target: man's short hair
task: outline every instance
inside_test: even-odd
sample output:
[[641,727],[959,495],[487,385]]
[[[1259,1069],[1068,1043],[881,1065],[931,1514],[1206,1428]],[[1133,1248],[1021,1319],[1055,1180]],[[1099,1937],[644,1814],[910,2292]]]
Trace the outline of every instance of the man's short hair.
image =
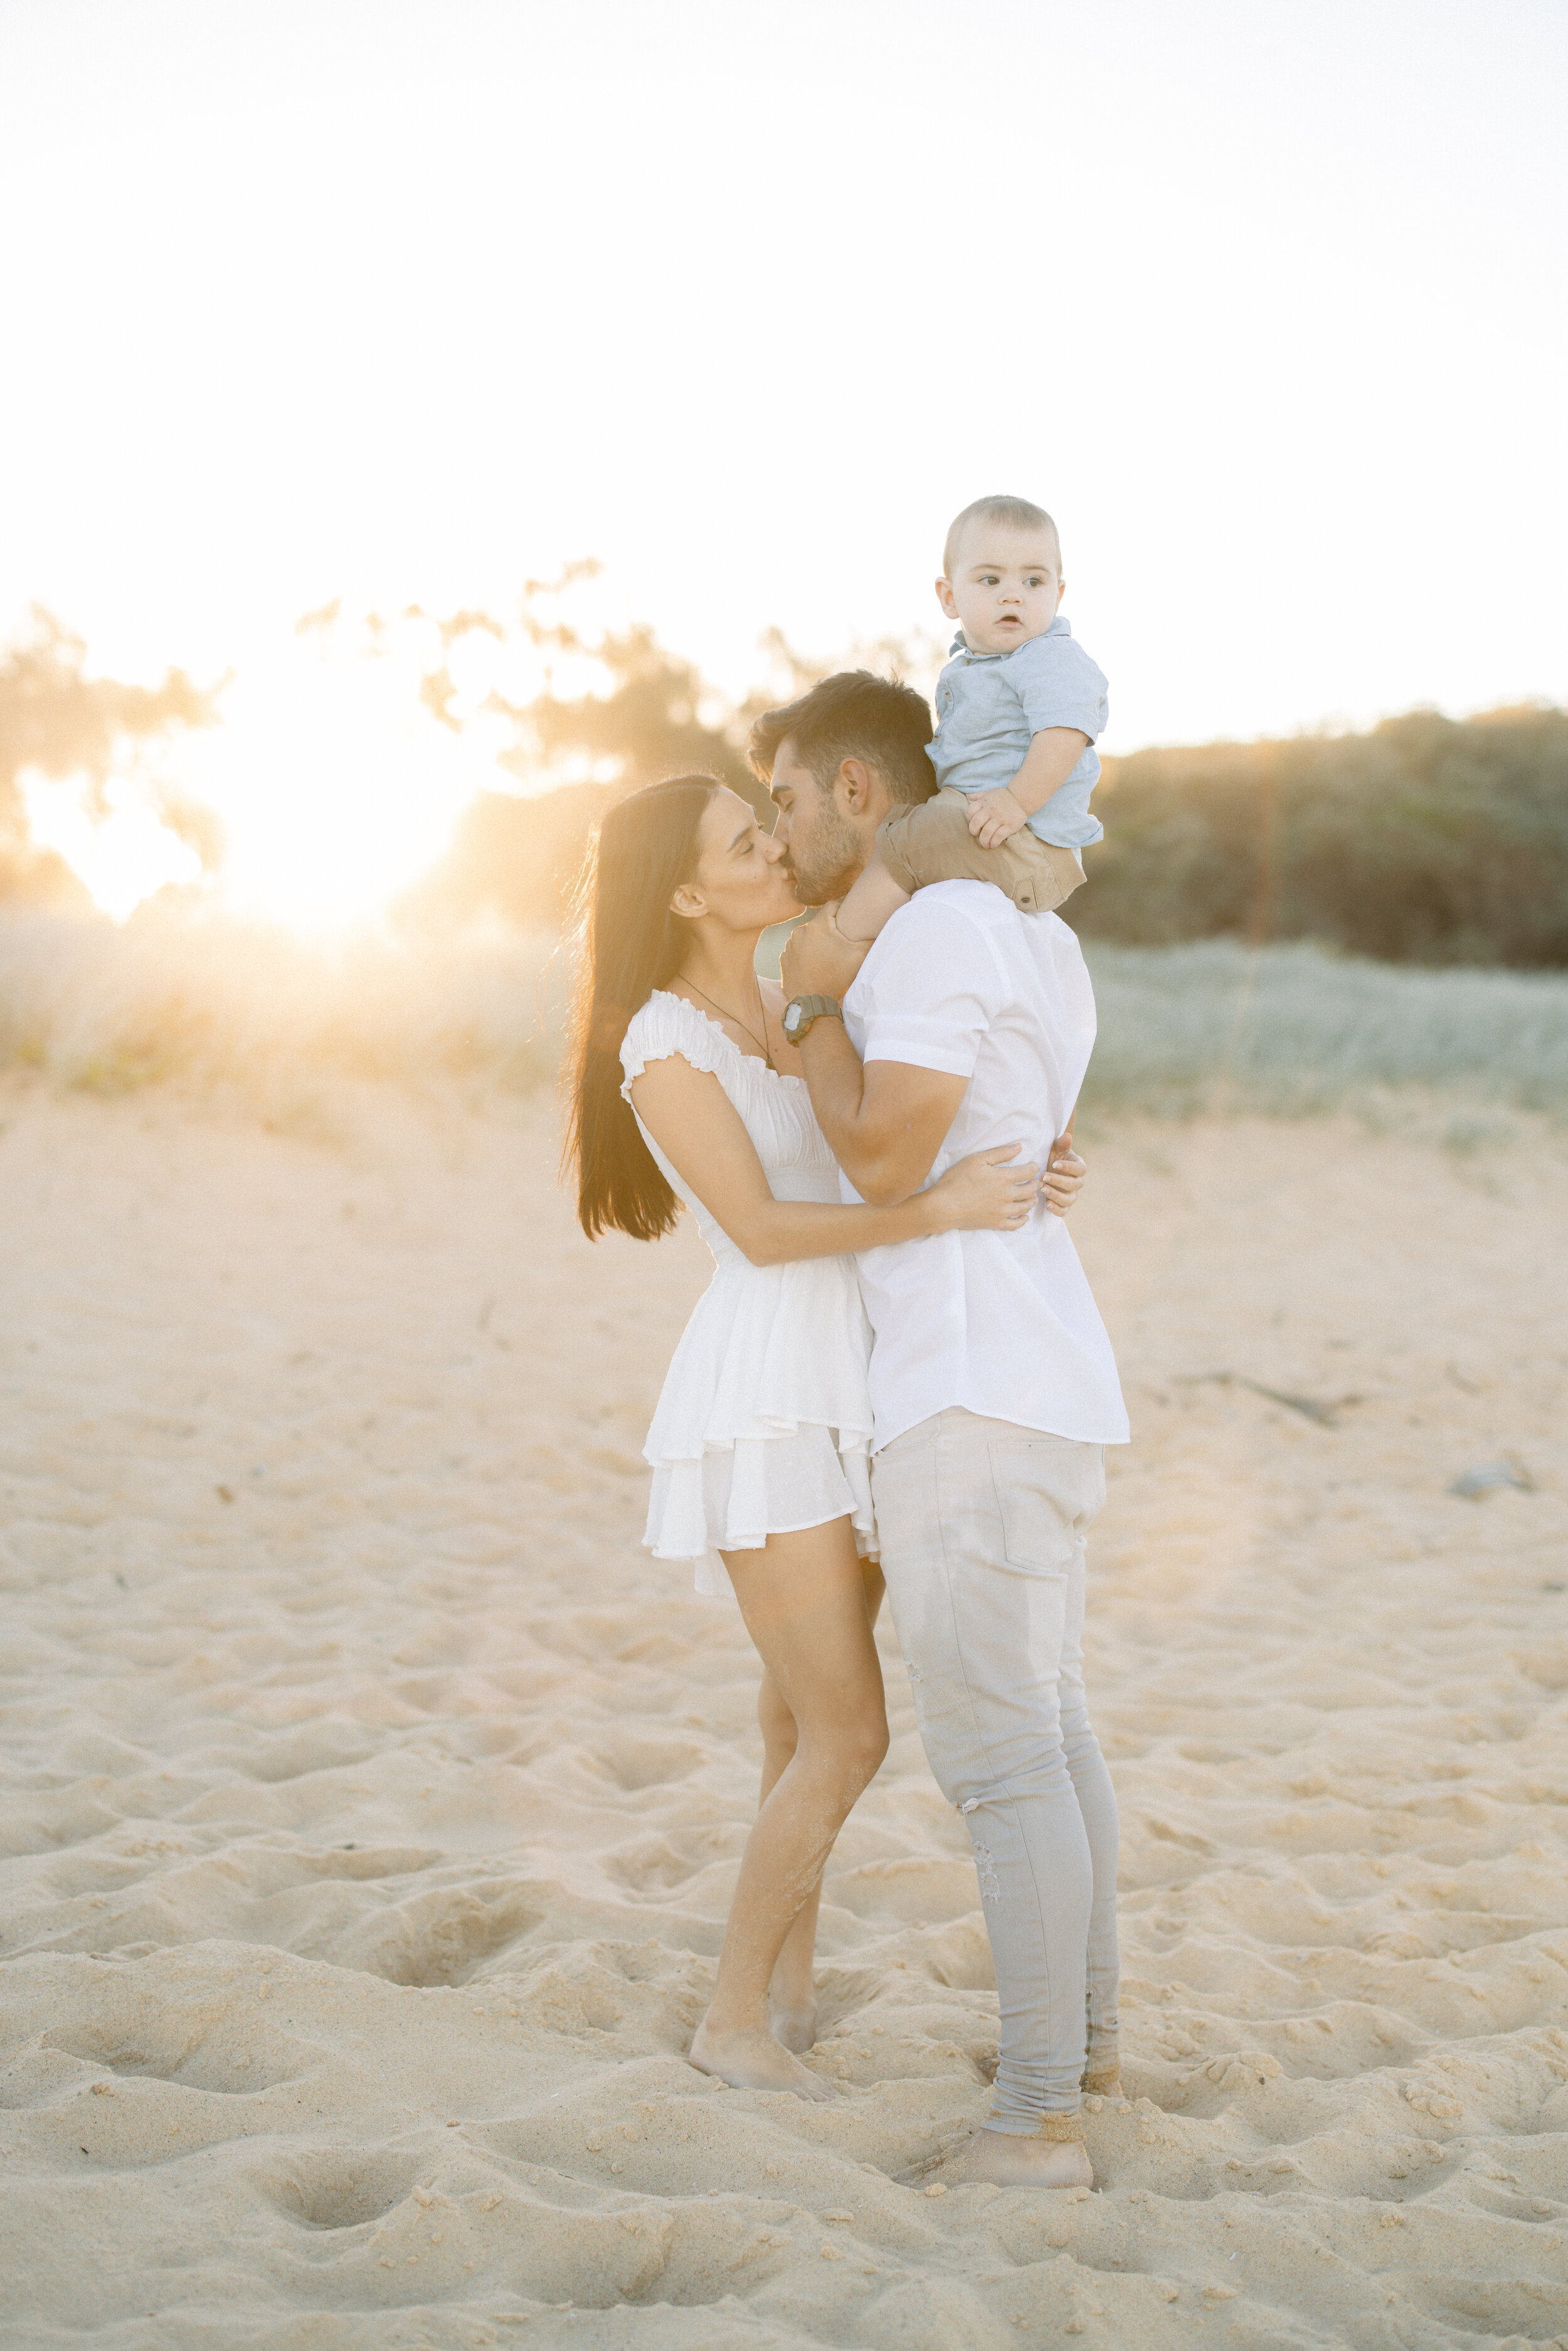
[[878,677],[866,669],[831,674],[793,703],[764,713],[751,727],[748,748],[752,765],[762,780],[769,781],[778,750],[787,739],[822,790],[831,790],[844,759],[855,758],[876,771],[894,801],[916,803],[930,798],[936,789],[935,772],[926,750],[934,731],[925,697],[898,679]]
[[945,540],[943,559],[943,577],[950,581],[956,553],[966,528],[974,521],[982,520],[1013,529],[1041,528],[1048,530],[1056,548],[1058,570],[1061,566],[1060,536],[1051,515],[1023,497],[998,495],[982,497],[966,507],[951,523]]

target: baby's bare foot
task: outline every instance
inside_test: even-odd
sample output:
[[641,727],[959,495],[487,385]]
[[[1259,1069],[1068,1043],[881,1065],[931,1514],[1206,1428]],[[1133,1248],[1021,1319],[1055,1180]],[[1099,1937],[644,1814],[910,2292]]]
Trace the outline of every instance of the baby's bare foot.
[[796,2004],[769,2004],[769,2029],[774,2039],[785,2049],[802,2055],[816,2044],[818,2009],[816,2001]]
[[1004,2187],[1018,2186],[1043,2189],[1092,2188],[1094,2175],[1082,2139],[1064,2140],[1017,2136],[982,2129],[942,2172],[942,2179],[948,2186],[986,2182]]
[[869,900],[862,905],[851,905],[850,912],[852,928],[846,930],[841,926],[841,914],[848,900],[826,902],[819,911],[817,919],[823,920],[842,947],[858,952],[862,959],[893,911],[906,899],[901,892],[884,906]]
[[836,2086],[812,2074],[768,2032],[759,2030],[716,2031],[705,2021],[695,2036],[688,2060],[696,2069],[720,2078],[732,2086],[763,2090],[788,2091],[809,2102],[826,2102],[841,2095]]

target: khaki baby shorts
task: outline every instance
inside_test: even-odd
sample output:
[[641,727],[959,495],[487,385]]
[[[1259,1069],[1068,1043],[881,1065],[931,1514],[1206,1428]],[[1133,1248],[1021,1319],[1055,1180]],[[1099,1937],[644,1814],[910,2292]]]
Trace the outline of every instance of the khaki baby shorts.
[[943,880],[973,879],[998,885],[1023,913],[1045,912],[1060,904],[1085,880],[1083,869],[1074,851],[1047,842],[1025,827],[994,849],[983,849],[968,831],[969,797],[953,786],[944,786],[925,803],[899,805],[878,828],[877,842],[884,865],[908,892]]

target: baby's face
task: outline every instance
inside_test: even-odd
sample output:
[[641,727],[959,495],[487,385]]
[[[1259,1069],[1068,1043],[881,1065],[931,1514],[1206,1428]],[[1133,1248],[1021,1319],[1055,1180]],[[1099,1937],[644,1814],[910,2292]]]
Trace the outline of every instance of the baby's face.
[[1062,594],[1059,551],[1051,532],[999,527],[981,520],[969,526],[956,551],[952,578],[937,580],[937,593],[945,614],[959,622],[970,650],[986,654],[1004,653],[1046,631],[1055,615]]

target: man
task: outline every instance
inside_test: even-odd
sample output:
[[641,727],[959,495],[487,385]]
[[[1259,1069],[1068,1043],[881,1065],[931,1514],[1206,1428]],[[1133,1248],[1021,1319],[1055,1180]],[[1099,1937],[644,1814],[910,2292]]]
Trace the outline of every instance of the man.
[[[971,1834],[998,1987],[1001,2051],[991,2116],[961,2158],[957,2178],[1054,2187],[1092,2181],[1080,2116],[1081,2091],[1116,2082],[1115,1797],[1086,1712],[1081,1673],[1085,1533],[1103,1498],[1103,1445],[1127,1439],[1127,1423],[1109,1342],[1063,1222],[1039,1210],[1022,1234],[963,1233],[867,1252],[859,1261],[862,1293],[874,1334],[870,1379],[875,1426],[873,1483],[887,1587],[929,1763]],[[929,710],[911,689],[859,671],[831,677],[752,729],[752,762],[769,784],[800,898],[829,910],[795,932],[785,952],[786,1030],[798,1036],[814,1110],[841,1168],[846,1196],[883,1204],[906,1197],[966,1154],[1015,1141],[1040,1164],[1066,1133],[1094,1036],[1093,996],[1075,938],[1053,914],[1023,914],[998,887],[966,880],[920,889],[867,951],[841,937],[831,909],[872,858],[878,826],[895,806],[930,795]]]

